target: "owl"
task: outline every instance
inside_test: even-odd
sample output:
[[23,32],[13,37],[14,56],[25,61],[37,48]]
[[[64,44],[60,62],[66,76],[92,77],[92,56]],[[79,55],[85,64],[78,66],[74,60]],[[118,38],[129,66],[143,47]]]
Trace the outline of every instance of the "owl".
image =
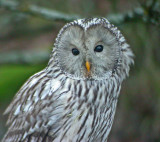
[[49,60],[47,67],[34,75],[28,79],[18,92],[11,103],[6,110],[4,114],[9,114],[7,124],[9,128],[1,142],[106,142],[112,126],[122,82],[129,74],[130,66],[134,61],[133,58],[133,54],[125,39],[119,30],[105,18],[91,18],[89,19],[82,19],[76,20],[65,25],[60,31],[55,41],[54,47]]

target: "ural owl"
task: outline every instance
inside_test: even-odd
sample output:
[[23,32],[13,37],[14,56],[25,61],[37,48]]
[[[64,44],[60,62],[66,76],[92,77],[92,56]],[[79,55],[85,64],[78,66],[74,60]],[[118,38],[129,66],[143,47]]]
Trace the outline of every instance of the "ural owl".
[[133,54],[125,39],[119,30],[105,18],[92,18],[90,19],[80,19],[67,24],[61,29],[56,39],[52,53],[47,67],[29,78],[27,82],[23,85],[14,98],[12,102],[6,110],[4,114],[10,114],[6,125],[9,125],[9,129],[1,142],[80,142],[106,142],[111,129],[116,109],[117,103],[122,81],[125,79],[129,72],[130,66],[133,62]]

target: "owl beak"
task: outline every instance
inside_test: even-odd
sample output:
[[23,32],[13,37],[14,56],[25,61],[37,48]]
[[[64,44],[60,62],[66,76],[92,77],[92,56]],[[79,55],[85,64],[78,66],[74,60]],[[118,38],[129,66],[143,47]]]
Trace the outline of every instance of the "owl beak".
[[91,65],[90,62],[86,61],[85,65],[88,72],[90,72]]

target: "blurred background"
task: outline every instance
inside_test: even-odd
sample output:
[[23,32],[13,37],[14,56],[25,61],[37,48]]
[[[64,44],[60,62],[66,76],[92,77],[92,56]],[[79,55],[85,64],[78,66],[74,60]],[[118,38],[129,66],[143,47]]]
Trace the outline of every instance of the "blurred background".
[[122,86],[121,94],[119,100],[117,110],[113,127],[108,142],[160,142],[160,4],[158,0],[76,0],[54,0],[50,1],[38,0],[0,0],[0,140],[6,131],[5,123],[8,116],[3,116],[3,112],[21,86],[30,76],[46,67],[56,36],[61,27],[68,22],[78,18],[91,17],[105,17],[109,19],[111,23],[115,24],[121,31],[127,40],[134,52],[135,56],[135,65],[131,67],[130,77],[125,80]]

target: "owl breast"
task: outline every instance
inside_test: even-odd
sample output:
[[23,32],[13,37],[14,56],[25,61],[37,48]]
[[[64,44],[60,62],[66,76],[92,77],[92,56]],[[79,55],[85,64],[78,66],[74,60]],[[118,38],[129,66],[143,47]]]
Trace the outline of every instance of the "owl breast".
[[[56,101],[61,103],[63,107],[61,108],[63,113],[59,120],[59,126],[57,131],[55,131],[55,126],[51,132],[51,136],[56,135],[54,142],[64,141],[67,142],[73,141],[86,142],[102,141],[106,140],[111,129],[116,108],[117,102],[117,98],[119,93],[120,87],[115,84],[114,79],[110,79],[110,83],[109,84],[107,80],[100,80],[95,82],[95,80],[75,80],[68,78],[64,79],[66,80],[62,87],[57,90],[57,98],[59,99]],[[58,134],[53,134],[56,132]]]

